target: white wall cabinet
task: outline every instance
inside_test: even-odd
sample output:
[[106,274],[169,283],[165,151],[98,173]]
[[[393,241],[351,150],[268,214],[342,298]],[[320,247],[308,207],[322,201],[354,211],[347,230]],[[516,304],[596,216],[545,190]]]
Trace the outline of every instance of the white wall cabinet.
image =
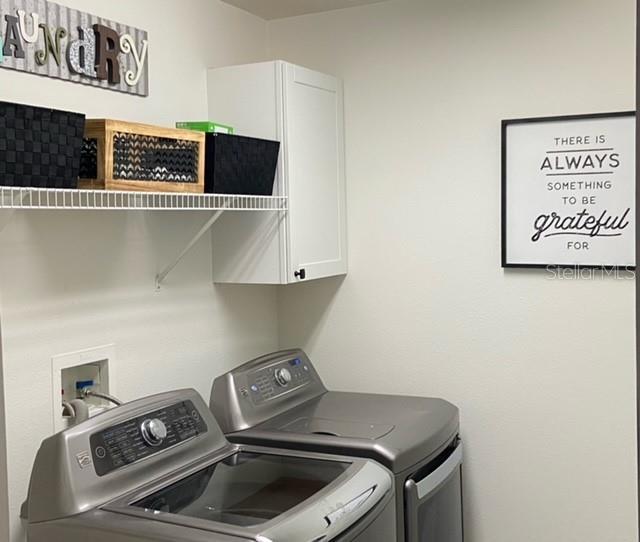
[[342,84],[337,78],[280,61],[212,69],[208,71],[209,119],[234,126],[236,134],[282,141],[273,195],[288,196],[288,212],[263,214],[241,213],[225,213],[212,233],[214,282],[233,283],[286,284],[347,273],[346,210],[343,107]]

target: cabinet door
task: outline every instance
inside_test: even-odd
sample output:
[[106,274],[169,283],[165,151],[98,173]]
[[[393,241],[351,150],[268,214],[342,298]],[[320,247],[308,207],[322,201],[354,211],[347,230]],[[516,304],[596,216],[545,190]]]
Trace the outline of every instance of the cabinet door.
[[285,64],[285,164],[289,197],[288,242],[289,263],[288,268],[288,281],[295,282],[324,277],[347,273],[347,267],[343,103],[341,83],[335,78],[293,65]]

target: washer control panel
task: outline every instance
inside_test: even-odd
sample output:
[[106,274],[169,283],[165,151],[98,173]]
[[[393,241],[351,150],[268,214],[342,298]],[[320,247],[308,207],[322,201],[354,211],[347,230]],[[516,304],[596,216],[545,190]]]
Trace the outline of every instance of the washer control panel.
[[308,384],[313,378],[309,363],[301,357],[294,357],[289,359],[265,366],[252,371],[247,374],[247,386],[240,389],[240,394],[251,400],[255,405],[281,396],[291,391]]
[[91,435],[90,444],[96,475],[102,476],[124,466],[135,462],[178,444],[198,435],[207,432],[207,426],[200,414],[191,401],[187,400],[172,405],[123,422]]

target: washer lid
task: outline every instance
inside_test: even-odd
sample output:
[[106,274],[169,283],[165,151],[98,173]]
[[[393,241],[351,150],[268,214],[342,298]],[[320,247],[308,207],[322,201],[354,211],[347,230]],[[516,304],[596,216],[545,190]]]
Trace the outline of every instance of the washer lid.
[[266,453],[255,451],[238,451],[219,461],[195,467],[160,486],[142,490],[108,505],[104,509],[147,519],[236,536],[255,541],[274,540],[286,542],[331,539],[354,524],[392,491],[392,477],[388,471],[372,461],[318,458],[304,454]]

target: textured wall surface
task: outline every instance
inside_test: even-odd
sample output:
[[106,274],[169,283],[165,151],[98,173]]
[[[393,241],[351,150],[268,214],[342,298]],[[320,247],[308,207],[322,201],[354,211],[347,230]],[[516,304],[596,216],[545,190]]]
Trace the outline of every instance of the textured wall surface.
[[[633,282],[613,279],[554,280],[543,271],[502,271],[499,267],[499,122],[502,118],[633,109],[635,4],[630,1],[572,0],[531,2],[439,0],[394,0],[379,5],[268,23],[270,55],[342,76],[345,80],[351,273],[346,277],[281,288],[211,286],[210,247],[203,239],[176,269],[160,292],[153,291],[153,275],[182,248],[206,217],[199,213],[0,212],[0,273],[4,410],[0,407],[0,443],[8,442],[8,458],[0,457],[0,540],[23,541],[19,512],[36,446],[51,430],[51,355],[112,342],[118,346],[118,392],[124,400],[170,388],[195,385],[205,395],[213,376],[241,360],[274,348],[279,335],[281,346],[305,346],[332,388],[443,396],[460,405],[467,453],[465,472],[467,542],[634,542],[636,535]],[[84,111],[88,114],[170,125],[177,119],[194,119],[206,116],[205,67],[265,59],[267,23],[214,0],[111,2],[65,0],[67,5],[149,30],[151,97],[144,99],[0,69],[2,99]],[[11,501],[2,505],[7,483]]]
[[604,5],[594,0],[536,1],[397,0],[364,8],[273,22],[269,25],[271,55],[344,77],[345,89],[350,274],[343,280],[326,280],[285,289],[280,300],[281,346],[304,345],[332,388],[442,396],[460,405],[467,456],[465,468],[467,542],[633,542],[636,538],[634,282],[626,279],[554,280],[544,271],[500,269],[500,119],[634,109],[635,1],[615,0]]
[[[51,356],[108,343],[117,344],[117,393],[125,400],[172,388],[195,386],[207,397],[213,376],[244,360],[277,347],[276,290],[272,288],[233,286],[218,288],[211,284],[211,249],[207,235],[198,243],[168,278],[162,290],[155,292],[154,275],[174,258],[211,214],[200,212],[91,212],[1,211],[0,224],[8,223],[0,233],[0,312],[2,317],[4,398],[8,464],[0,461],[0,487],[8,468],[9,510],[0,496],[0,540],[16,542],[24,539],[18,512],[25,495],[33,458],[41,439],[52,432]],[[71,1],[65,0],[67,5],[148,30],[151,96],[143,98],[8,70],[0,70],[2,99],[84,112],[90,117],[109,117],[172,126],[176,120],[206,119],[206,67],[263,60],[266,46],[266,22],[216,0]]]

